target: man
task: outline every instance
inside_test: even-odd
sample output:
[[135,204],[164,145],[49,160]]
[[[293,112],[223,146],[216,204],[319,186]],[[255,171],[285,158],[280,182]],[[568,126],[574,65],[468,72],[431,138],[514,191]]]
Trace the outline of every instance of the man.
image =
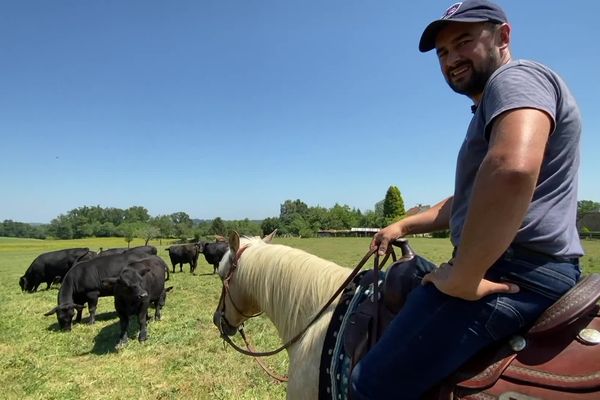
[[512,60],[509,47],[511,29],[505,14],[496,4],[483,0],[469,0],[452,5],[441,18],[428,25],[422,35],[419,46],[421,52],[436,50],[442,73],[452,90],[473,99],[473,117],[458,156],[454,195],[440,202],[425,212],[403,219],[381,230],[373,239],[370,247],[383,254],[392,240],[409,234],[422,233],[449,228],[455,251],[452,260],[437,269],[432,265],[415,272],[412,278],[420,283],[410,293],[404,306],[378,343],[355,367],[351,381],[351,398],[356,399],[417,399],[483,348],[530,326],[542,312],[573,286],[580,277],[578,260],[583,254],[576,229],[577,175],[579,160],[580,115],[574,99],[562,79],[545,66],[530,61]]

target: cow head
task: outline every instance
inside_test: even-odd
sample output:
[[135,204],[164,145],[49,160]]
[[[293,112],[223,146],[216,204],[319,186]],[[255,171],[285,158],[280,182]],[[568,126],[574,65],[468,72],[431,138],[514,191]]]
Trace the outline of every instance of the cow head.
[[21,276],[19,280],[19,284],[21,288],[22,291],[25,291],[27,286],[27,280],[25,276]]
[[85,306],[71,303],[67,304],[63,304],[59,305],[53,309],[43,315],[49,316],[56,313],[59,326],[61,330],[66,331],[70,331],[72,326],[72,320],[74,316],[76,311],[81,312]]
[[23,292],[28,291],[26,292],[32,293],[35,291],[36,287],[35,283],[34,285],[35,277],[32,279],[28,280],[26,276],[22,276],[19,280],[19,284]]
[[142,264],[137,263],[133,263],[123,269],[118,277],[106,278],[102,280],[102,287],[109,289],[113,289],[115,296],[122,296],[136,300],[141,300],[147,297],[148,293],[143,286],[143,276],[150,271],[150,268]]

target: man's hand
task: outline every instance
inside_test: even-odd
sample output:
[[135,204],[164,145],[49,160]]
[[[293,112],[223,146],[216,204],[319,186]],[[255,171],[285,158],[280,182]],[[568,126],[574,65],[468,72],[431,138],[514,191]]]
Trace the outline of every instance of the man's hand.
[[498,283],[483,279],[462,278],[453,265],[445,263],[432,272],[423,277],[422,284],[432,283],[439,290],[445,294],[450,296],[472,301],[478,300],[486,296],[497,293],[518,293],[519,287],[512,283]]
[[403,236],[402,229],[398,223],[394,223],[382,229],[374,235],[370,245],[370,250],[377,250],[379,256],[384,256],[386,253],[391,242]]

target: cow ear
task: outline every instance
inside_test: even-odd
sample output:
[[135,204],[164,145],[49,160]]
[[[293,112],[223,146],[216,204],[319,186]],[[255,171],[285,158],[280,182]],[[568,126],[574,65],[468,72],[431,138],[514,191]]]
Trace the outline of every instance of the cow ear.
[[51,310],[45,313],[44,316],[49,316],[56,313],[58,309],[58,307],[56,307]]
[[106,278],[102,279],[101,283],[103,288],[108,289],[112,289],[115,283],[117,282],[118,278],[114,277],[109,277],[111,278]]
[[232,231],[229,236],[229,246],[231,250],[232,254],[236,254],[239,249],[240,245],[240,240],[239,235],[236,231]]
[[277,231],[277,229],[276,228],[273,232],[263,238],[263,241],[270,244],[275,236]]

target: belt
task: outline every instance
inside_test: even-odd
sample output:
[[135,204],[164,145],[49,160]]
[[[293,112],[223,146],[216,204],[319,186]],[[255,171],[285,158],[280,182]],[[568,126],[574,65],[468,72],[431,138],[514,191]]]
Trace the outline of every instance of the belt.
[[512,256],[519,258],[532,258],[538,260],[542,260],[550,262],[568,263],[578,265],[579,263],[579,257],[567,257],[551,255],[541,252],[527,248],[517,244],[514,244],[509,247],[505,253],[505,255]]
[[[512,244],[505,252],[501,257],[505,257],[506,256],[519,258],[541,260],[549,262],[570,263],[570,264],[579,265],[579,257],[565,257],[559,256],[549,255],[545,253],[530,249],[517,244]],[[456,257],[457,247],[454,247],[452,254],[452,258]]]

